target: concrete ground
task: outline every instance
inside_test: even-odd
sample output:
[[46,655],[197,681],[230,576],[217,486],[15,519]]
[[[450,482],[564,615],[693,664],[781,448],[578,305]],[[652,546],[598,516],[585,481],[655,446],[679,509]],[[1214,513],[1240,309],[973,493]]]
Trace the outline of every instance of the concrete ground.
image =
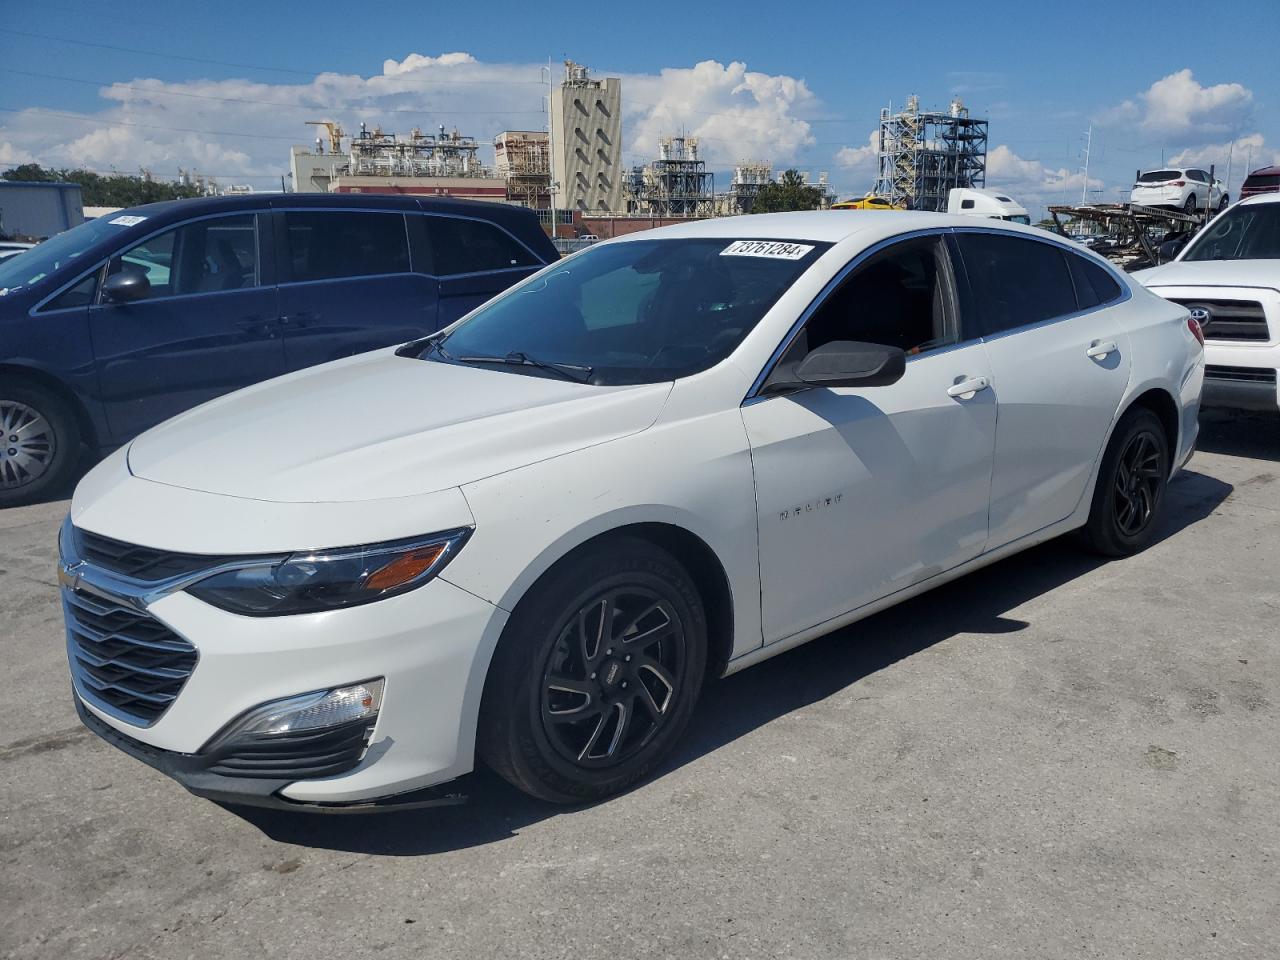
[[1171,489],[1164,539],[1140,557],[1105,564],[1064,542],[1048,544],[710,687],[685,746],[657,779],[598,807],[564,811],[527,800],[489,775],[472,777],[470,806],[372,817],[238,814],[201,800],[89,735],[77,723],[70,701],[53,569],[62,502],[0,512],[0,642],[5,664],[0,704],[0,953],[17,958],[403,957],[946,958],[1259,958],[1275,956],[1280,938],[1280,579],[1280,419],[1211,421],[1190,470]]

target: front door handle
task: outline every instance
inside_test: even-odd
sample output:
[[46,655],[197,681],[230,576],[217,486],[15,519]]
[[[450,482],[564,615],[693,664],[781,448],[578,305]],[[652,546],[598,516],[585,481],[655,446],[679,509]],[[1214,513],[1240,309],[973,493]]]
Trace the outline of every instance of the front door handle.
[[1091,358],[1099,360],[1105,359],[1110,354],[1117,351],[1117,344],[1113,341],[1101,341],[1095,340],[1089,346],[1086,351],[1086,355]]
[[946,390],[948,396],[961,399],[969,399],[977,393],[990,387],[987,377],[977,377],[957,382]]

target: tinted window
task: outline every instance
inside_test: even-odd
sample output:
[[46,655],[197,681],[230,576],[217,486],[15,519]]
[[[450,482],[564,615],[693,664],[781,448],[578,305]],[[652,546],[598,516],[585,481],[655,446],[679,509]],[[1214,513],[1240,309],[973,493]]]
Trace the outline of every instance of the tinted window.
[[975,311],[984,333],[991,334],[1073,313],[1077,310],[1075,291],[1063,252],[1054,245],[1018,237],[973,233],[960,233],[957,238],[961,249]]
[[495,362],[521,354],[536,360],[589,367],[591,382],[599,384],[653,383],[686,376],[718,363],[734,349],[774,303],[830,245],[811,241],[741,241],[699,238],[631,241],[589,248],[481,307],[440,342],[444,352],[426,353],[432,359],[446,358],[526,375],[546,375],[536,367]]
[[1116,280],[1102,267],[1082,257],[1072,254],[1066,254],[1076,291],[1078,306],[1083,310],[1110,303],[1120,296],[1121,290]]
[[[37,245],[23,254],[0,261],[0,290],[15,290],[23,286],[37,283],[59,270],[68,267],[92,247],[112,234],[126,230],[126,226],[100,218],[85,223],[57,235]],[[83,263],[74,268],[78,270],[88,265]]]
[[785,358],[785,362],[799,361],[808,352],[832,341],[861,341],[897,347],[912,355],[955,341],[947,320],[945,249],[938,239],[907,242],[879,255],[857,269],[812,315],[802,334]]
[[90,275],[66,290],[42,309],[47,310],[54,310],[84,307],[92,303],[95,297],[98,274],[101,270],[96,270]]
[[440,275],[460,274],[528,266],[540,266],[541,262],[508,234],[492,224],[482,221],[430,215],[426,219],[436,272]]
[[1180,177],[1180,173],[1175,170],[1160,170],[1144,173],[1139,177],[1137,182],[1141,184],[1154,183],[1162,183],[1168,181],[1175,180]]
[[256,287],[259,283],[256,218],[253,214],[240,215],[196,221],[165,232],[137,244],[111,260],[107,273],[114,274],[125,270],[144,273],[150,282],[150,298],[226,291]]
[[1269,203],[1257,205],[1237,205],[1221,216],[1208,228],[1200,233],[1180,259],[1186,261],[1267,259],[1280,259],[1280,204]]
[[326,211],[290,211],[285,213],[293,281],[307,281],[403,273],[409,271],[410,263],[404,215],[397,213]]

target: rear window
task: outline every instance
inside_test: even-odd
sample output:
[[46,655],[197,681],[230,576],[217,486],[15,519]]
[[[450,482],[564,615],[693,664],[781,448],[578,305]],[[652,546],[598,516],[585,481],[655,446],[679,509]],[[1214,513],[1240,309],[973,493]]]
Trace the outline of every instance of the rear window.
[[492,224],[484,221],[442,216],[427,216],[426,221],[435,272],[443,276],[543,265],[530,251],[504,231]]
[[1280,174],[1265,174],[1263,175],[1251,175],[1247,177],[1244,183],[1244,189],[1280,188]]
[[1017,237],[978,233],[959,233],[958,239],[973,301],[970,307],[976,313],[982,333],[992,334],[1074,313],[1078,310],[1075,291],[1063,251],[1053,244]]
[[1117,299],[1121,293],[1121,287],[1106,269],[1084,257],[1069,253],[1066,257],[1076,292],[1079,309],[1084,310],[1107,304]]
[[1176,170],[1160,170],[1142,174],[1138,179],[1138,184],[1143,184],[1160,183],[1172,180],[1176,180],[1182,176],[1181,172]]
[[290,211],[285,213],[293,281],[307,281],[393,274],[408,272],[410,267],[409,252],[404,216],[398,212]]

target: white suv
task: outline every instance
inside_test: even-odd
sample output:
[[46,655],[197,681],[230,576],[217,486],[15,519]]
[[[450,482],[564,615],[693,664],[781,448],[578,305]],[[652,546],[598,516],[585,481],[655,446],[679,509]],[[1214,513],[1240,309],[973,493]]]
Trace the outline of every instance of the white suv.
[[1132,274],[1153,292],[1188,307],[1193,318],[1200,322],[1206,340],[1204,405],[1275,411],[1280,408],[1277,390],[1277,371],[1280,367],[1280,194],[1265,194],[1245,199],[1217,217],[1170,263]]
[[1220,211],[1226,208],[1230,201],[1221,181],[1211,178],[1207,171],[1197,168],[1165,168],[1141,173],[1131,193],[1131,203],[1148,206],[1177,208],[1187,213],[1208,209]]

